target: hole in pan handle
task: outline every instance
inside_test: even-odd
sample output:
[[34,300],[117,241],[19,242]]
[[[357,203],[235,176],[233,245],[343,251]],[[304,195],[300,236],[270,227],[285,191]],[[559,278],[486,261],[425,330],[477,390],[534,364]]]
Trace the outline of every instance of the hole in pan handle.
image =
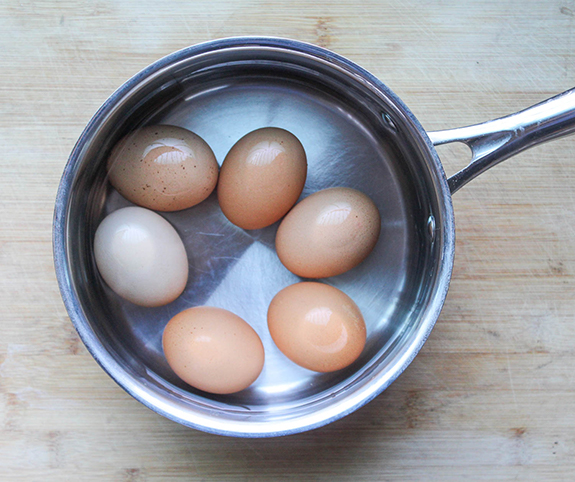
[[528,148],[556,138],[570,134],[575,132],[575,88],[514,114],[479,124],[453,129],[431,132],[427,133],[435,146],[452,142],[463,142],[471,149],[472,155],[471,163],[448,179],[448,183],[452,194],[483,172],[510,157]]

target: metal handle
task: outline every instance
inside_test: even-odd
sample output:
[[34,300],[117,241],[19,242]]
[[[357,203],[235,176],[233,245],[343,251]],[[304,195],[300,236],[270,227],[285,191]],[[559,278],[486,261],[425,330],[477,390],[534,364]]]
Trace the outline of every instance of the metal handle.
[[575,132],[575,88],[574,88],[517,113],[476,125],[440,131],[429,132],[428,135],[435,146],[452,142],[463,142],[471,149],[472,157],[470,164],[447,180],[452,194],[483,172],[510,157],[524,150],[547,141]]

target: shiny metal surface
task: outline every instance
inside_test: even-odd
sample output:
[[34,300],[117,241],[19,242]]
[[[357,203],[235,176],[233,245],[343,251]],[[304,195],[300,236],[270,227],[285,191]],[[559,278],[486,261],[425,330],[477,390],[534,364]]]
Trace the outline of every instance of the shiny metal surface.
[[[452,205],[447,182],[432,144],[415,118],[391,91],[367,72],[343,58],[321,48],[289,40],[240,38],[216,41],[185,49],[158,61],[122,86],[100,109],[81,136],[64,171],[57,199],[54,220],[54,252],[57,275],[65,305],[85,345],[105,370],[131,395],[158,413],[186,425],[217,434],[253,437],[294,433],[324,425],[358,408],[386,388],[408,365],[428,336],[445,300],[452,268],[454,235]],[[345,370],[321,375],[296,366],[278,351],[267,332],[266,313],[270,301],[281,288],[300,280],[281,265],[273,249],[277,224],[258,231],[244,231],[229,223],[219,209],[215,195],[192,209],[162,215],[173,224],[184,240],[190,264],[190,279],[181,298],[162,308],[141,308],[118,298],[101,280],[93,261],[92,246],[95,229],[106,214],[131,204],[112,189],[106,179],[105,161],[114,143],[127,132],[152,122],[184,126],[206,139],[220,163],[231,146],[247,132],[263,126],[282,127],[296,134],[306,149],[310,168],[302,198],[323,187],[352,186],[371,196],[382,214],[382,234],[374,251],[363,264],[342,275],[324,280],[348,293],[362,310],[368,329],[367,345],[359,360]],[[178,379],[168,367],[161,349],[161,333],[169,318],[184,308],[205,304],[229,309],[249,322],[261,337],[267,354],[264,370],[252,387],[235,395],[219,396],[197,391]]]
[[480,124],[442,131],[430,132],[429,136],[435,146],[452,142],[462,142],[469,146],[472,152],[472,158],[469,165],[451,177],[448,181],[452,194],[483,172],[510,157],[528,148],[571,133],[575,132],[575,89],[571,89],[545,101],[514,114]]

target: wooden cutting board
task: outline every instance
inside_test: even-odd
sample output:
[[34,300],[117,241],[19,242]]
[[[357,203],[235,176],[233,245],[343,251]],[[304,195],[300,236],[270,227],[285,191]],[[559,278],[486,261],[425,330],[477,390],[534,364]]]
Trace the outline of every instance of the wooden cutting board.
[[[21,1],[0,4],[0,408],[0,480],[78,480],[270,480],[292,477],[296,480],[573,480],[575,457],[575,136],[529,150],[483,175],[454,196],[457,228],[456,265],[447,304],[431,337],[412,365],[389,389],[361,410],[331,425],[309,433],[277,439],[251,440],[224,438],[186,429],[155,414],[124,393],[98,366],[78,339],[60,299],[52,263],[51,228],[54,197],[68,154],[92,114],[122,82],[153,61],[177,49],[205,40],[234,35],[275,35],[316,43],[350,58],[380,77],[406,102],[427,129],[434,130],[478,122],[516,111],[572,87],[575,82],[575,1],[505,1],[313,1],[216,0],[191,2],[119,1]],[[448,174],[465,165],[468,154],[462,147],[440,149]]]

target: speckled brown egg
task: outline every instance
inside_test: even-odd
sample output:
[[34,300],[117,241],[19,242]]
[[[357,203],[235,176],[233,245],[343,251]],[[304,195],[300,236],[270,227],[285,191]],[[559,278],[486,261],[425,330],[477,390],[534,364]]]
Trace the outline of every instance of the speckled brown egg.
[[329,372],[341,369],[353,363],[363,351],[366,339],[366,326],[360,310],[350,297],[337,288],[319,282],[302,282],[284,288],[273,299],[268,310],[268,326],[273,340],[282,353],[298,365],[319,372]]
[[228,310],[206,306],[200,306],[187,309],[174,316],[165,327],[163,335],[163,350],[169,365],[177,375],[191,386],[210,393],[223,394],[235,393],[246,388],[256,380],[262,370],[264,362],[264,351],[262,343],[256,332],[241,318]]
[[218,185],[218,201],[225,216],[234,224],[245,229],[258,229],[271,225],[283,217],[295,203],[303,190],[307,174],[307,161],[304,149],[300,141],[291,133],[283,129],[270,127],[256,130],[242,137],[232,148],[227,155],[222,165]]
[[179,127],[164,125],[157,125],[142,128],[127,135],[113,149],[107,164],[110,182],[119,193],[135,204],[158,211],[175,211],[192,207],[207,198],[216,187],[218,176],[218,166],[212,150],[204,140],[189,130]]
[[343,187],[337,187],[316,192],[297,204],[284,219],[278,229],[275,242],[277,254],[285,267],[298,276],[309,278],[322,278],[341,274],[358,265],[368,256],[375,246],[379,237],[381,220],[378,209],[369,197],[357,190]]

